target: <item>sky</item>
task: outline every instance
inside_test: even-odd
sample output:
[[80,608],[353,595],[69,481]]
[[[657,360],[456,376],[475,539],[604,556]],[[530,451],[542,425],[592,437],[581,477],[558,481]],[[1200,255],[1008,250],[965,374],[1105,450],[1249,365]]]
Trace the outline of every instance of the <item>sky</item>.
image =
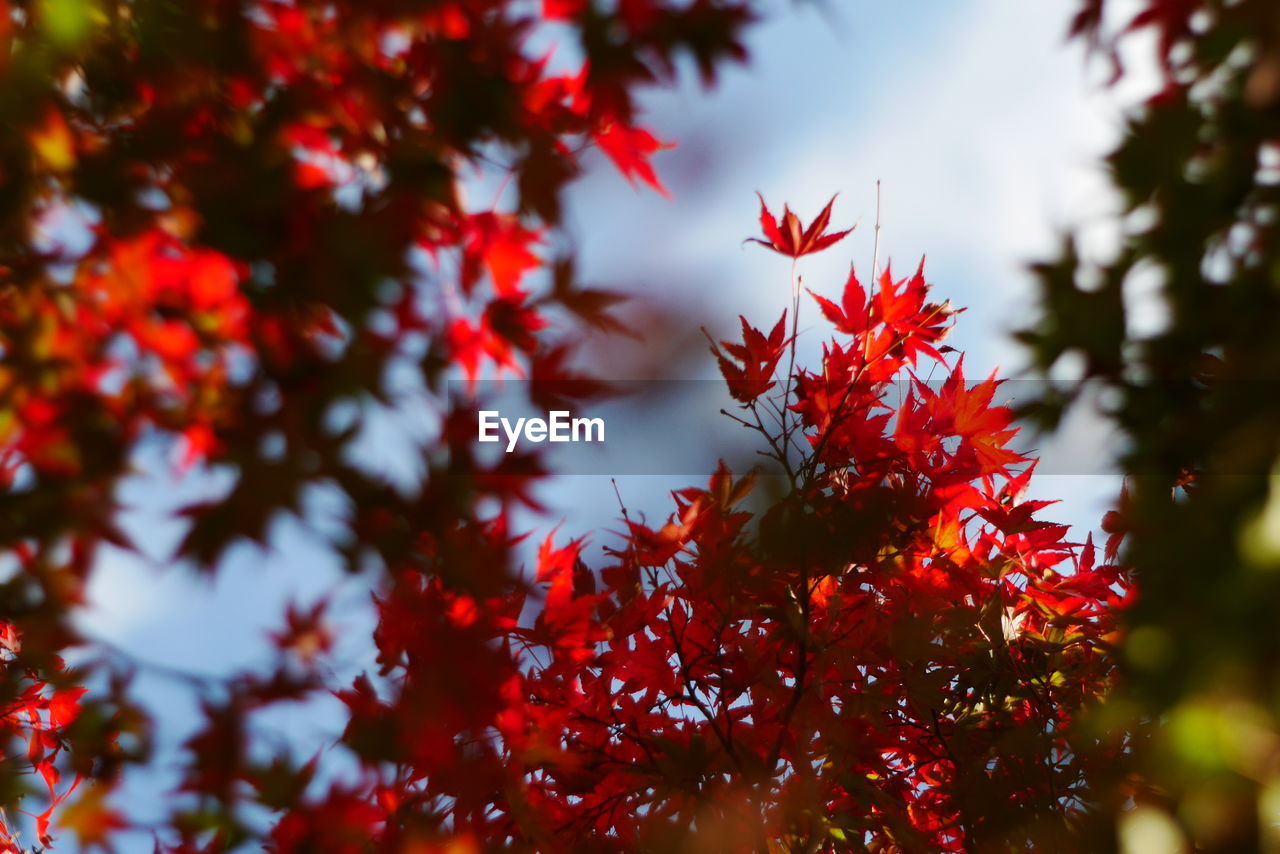
[[[1027,265],[1054,257],[1066,233],[1078,234],[1086,255],[1105,256],[1117,243],[1111,217],[1117,206],[1098,163],[1121,133],[1120,109],[1151,88],[1153,78],[1139,68],[1119,92],[1102,85],[1104,68],[1087,63],[1082,48],[1065,40],[1073,3],[984,0],[943,4],[905,0],[891,4],[856,3],[790,6],[751,35],[751,65],[728,71],[710,95],[693,85],[649,98],[649,124],[679,145],[654,160],[674,197],[669,201],[650,193],[619,193],[616,178],[604,171],[585,182],[572,198],[569,220],[579,239],[582,276],[644,297],[678,322],[679,333],[621,348],[612,340],[600,357],[618,377],[717,377],[698,325],[705,324],[718,338],[734,336],[738,313],[767,330],[789,302],[789,260],[742,241],[759,233],[757,191],[776,212],[785,201],[807,222],[837,192],[833,227],[859,226],[836,247],[800,261],[804,285],[828,297],[837,297],[851,262],[865,274],[872,264],[877,185],[880,181],[881,259],[909,273],[924,255],[934,297],[966,308],[947,343],[965,353],[966,376],[1016,379],[1007,386],[1009,403],[1034,393],[1023,353],[1010,335],[1035,317],[1035,284]],[[1094,528],[1120,488],[1107,463],[1114,440],[1096,419],[1079,417],[1047,457],[1032,493],[1061,500],[1057,517],[1082,528]],[[610,483],[578,477],[575,489],[559,493],[566,520],[606,522],[617,512]],[[800,363],[815,364],[822,339],[812,302],[801,310]],[[665,513],[661,495],[668,481],[631,476],[630,490]],[[1139,305],[1133,316],[1150,324],[1153,309]],[[1070,379],[1073,366],[1063,363],[1055,373]]]
[[[613,378],[713,379],[717,371],[697,326],[727,338],[742,313],[757,326],[771,325],[789,301],[788,260],[742,241],[758,233],[758,190],[775,210],[786,202],[807,221],[837,192],[833,224],[859,226],[848,240],[801,263],[805,286],[835,296],[852,260],[861,271],[870,268],[878,180],[881,184],[881,258],[909,273],[924,254],[936,297],[967,308],[948,344],[966,352],[966,375],[1020,377],[1025,360],[1009,334],[1033,318],[1035,285],[1026,265],[1050,257],[1069,229],[1086,234],[1086,249],[1104,254],[1115,239],[1107,215],[1116,208],[1097,163],[1120,132],[1119,108],[1142,93],[1140,73],[1120,92],[1108,91],[1065,35],[1073,4],[1062,0],[898,0],[886,3],[848,2],[779,4],[747,35],[750,65],[725,70],[714,92],[701,91],[693,74],[676,90],[646,96],[646,127],[679,145],[654,162],[673,197],[631,187],[598,156],[568,197],[567,223],[584,282],[639,295],[654,328],[667,330],[642,342],[587,342],[596,359]],[[138,460],[144,472],[126,491],[133,506],[125,521],[151,556],[147,561],[109,552],[95,572],[82,624],[89,635],[150,664],[141,670],[137,687],[163,723],[158,742],[173,749],[195,726],[198,695],[170,669],[214,676],[264,664],[285,603],[332,596],[339,619],[335,676],[346,681],[371,664],[367,580],[346,578],[324,545],[325,518],[337,511],[317,492],[310,520],[278,520],[268,548],[238,547],[215,580],[163,564],[183,528],[166,515],[176,504],[217,492],[217,479],[196,473],[172,484],[170,459],[153,447]],[[1075,525],[1081,540],[1115,499],[1120,480],[1106,472],[1106,434],[1090,428],[1077,435],[1081,475],[1061,465],[1035,481],[1034,496],[1062,499],[1049,515]],[[566,534],[609,529],[618,512],[608,477],[564,478],[543,490],[549,513],[522,521],[547,530],[563,520]],[[292,744],[322,746],[341,731],[336,707],[323,704],[278,714],[269,724]],[[671,508],[665,491],[690,483],[688,478],[627,475],[618,484],[632,510],[660,520]],[[119,806],[147,815],[175,779],[164,761],[153,772],[133,778]],[[801,337],[800,362],[814,362],[821,335]],[[124,851],[150,851],[150,840],[139,834]],[[802,332],[817,317],[811,303],[801,317]],[[58,850],[76,850],[68,838]]]

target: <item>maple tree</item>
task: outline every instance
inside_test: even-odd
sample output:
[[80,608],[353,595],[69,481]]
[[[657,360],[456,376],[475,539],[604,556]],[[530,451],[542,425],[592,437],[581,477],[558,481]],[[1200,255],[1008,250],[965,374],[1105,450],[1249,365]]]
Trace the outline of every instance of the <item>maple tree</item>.
[[[742,341],[711,344],[746,426],[759,433],[788,486],[753,505],[751,476],[737,478],[722,465],[706,487],[678,490],[670,519],[654,528],[622,508],[622,539],[597,571],[583,563],[584,541],[543,542],[536,567],[544,602],[533,626],[508,631],[532,656],[533,666],[520,676],[522,706],[497,724],[515,770],[522,775],[522,805],[498,831],[519,839],[534,827],[535,848],[584,850],[905,851],[1070,850],[1094,816],[1095,779],[1119,747],[1087,719],[1111,684],[1115,619],[1131,592],[1126,571],[1067,538],[1067,527],[1035,518],[1049,502],[1023,499],[1035,463],[1010,448],[1014,412],[993,402],[999,381],[970,382],[940,344],[955,311],[929,300],[922,269],[899,280],[886,267],[869,295],[851,272],[839,303],[814,296],[836,331],[815,371],[798,369],[771,398],[769,380],[788,347],[785,312],[768,335],[742,320]],[[795,258],[824,247],[825,211],[803,240],[780,243],[766,209],[762,221],[769,246]],[[923,361],[945,373],[940,384],[919,379]]]
[[1280,730],[1280,677],[1273,632],[1280,598],[1277,497],[1277,317],[1277,144],[1280,140],[1280,37],[1273,1],[1222,3],[1193,0],[1144,0],[1132,8],[1104,0],[1084,0],[1074,21],[1074,34],[1105,60],[1114,82],[1131,77],[1136,66],[1154,72],[1155,92],[1127,110],[1123,139],[1106,161],[1119,202],[1119,250],[1092,258],[1070,241],[1058,258],[1038,266],[1044,312],[1023,336],[1039,368],[1047,373],[1066,353],[1083,365],[1084,382],[1057,386],[1037,410],[1051,424],[1080,398],[1106,400],[1108,413],[1126,441],[1118,466],[1126,475],[1126,491],[1107,527],[1127,538],[1123,561],[1133,567],[1142,595],[1125,618],[1128,639],[1117,661],[1125,677],[1106,714],[1117,732],[1127,733],[1129,748],[1111,770],[1106,822],[1092,850],[1112,850],[1119,839],[1133,851],[1145,844],[1198,852],[1271,851],[1280,845],[1274,792],[1280,781],[1275,759]]
[[[367,676],[338,694],[351,713],[343,740],[376,783],[288,811],[270,837],[276,851],[336,844],[403,850],[445,843],[462,850],[714,850],[899,851],[1068,850],[1094,819],[1095,781],[1123,748],[1089,720],[1112,681],[1116,618],[1131,593],[1127,572],[1035,515],[1050,502],[1024,499],[1035,463],[1012,449],[1014,412],[993,402],[999,381],[966,382],[961,361],[940,344],[956,311],[929,300],[922,267],[899,280],[886,268],[869,295],[852,272],[837,304],[814,297],[837,330],[817,369],[772,381],[793,339],[785,336],[786,312],[767,335],[742,319],[742,341],[711,344],[746,426],[759,433],[788,486],[764,501],[722,464],[705,488],[679,489],[670,519],[654,527],[622,508],[620,540],[609,541],[603,566],[588,566],[585,540],[549,534],[538,549],[529,587],[502,591],[468,589],[446,570],[504,549],[513,537],[501,513],[465,536],[425,538],[379,602],[378,658],[397,689],[385,693]],[[940,384],[916,376],[924,361],[946,373]]]
[[[664,190],[649,159],[666,145],[639,123],[637,91],[673,80],[684,55],[708,84],[724,62],[745,57],[738,38],[754,12],[730,0],[511,3],[506,0],[379,0],[375,2],[0,0],[0,518],[0,698],[6,761],[0,765],[0,851],[36,851],[70,835],[85,850],[110,850],[123,831],[151,832],[156,852],[590,850],[986,850],[1006,844],[1052,848],[1090,822],[1098,777],[1117,749],[1087,715],[1111,684],[1115,613],[1128,601],[1128,577],[1111,559],[1036,516],[1045,503],[1022,499],[1034,464],[1011,448],[1013,413],[995,403],[996,379],[973,384],[941,342],[955,311],[928,299],[923,269],[901,279],[874,268],[870,294],[851,271],[838,300],[813,296],[836,333],[814,371],[796,366],[801,257],[837,245],[829,204],[807,227],[787,208],[779,223],[761,199],[761,244],[793,259],[792,305],[767,335],[742,319],[742,341],[711,343],[739,413],[784,471],[785,489],[773,498],[722,467],[706,487],[677,491],[673,517],[655,528],[623,509],[623,535],[600,568],[584,563],[585,539],[546,538],[528,578],[517,564],[522,539],[510,520],[544,470],[536,455],[476,456],[471,412],[445,415],[440,440],[421,448],[424,474],[415,490],[397,490],[350,453],[359,430],[329,416],[347,406],[397,402],[391,374],[407,369],[424,395],[439,395],[446,376],[526,375],[533,396],[559,393],[574,376],[570,342],[580,328],[618,329],[610,294],[582,287],[553,247],[561,191],[596,148],[629,180]],[[324,662],[333,641],[323,604],[284,613],[271,669],[238,673],[207,695],[161,819],[143,826],[113,798],[124,775],[148,768],[150,723],[131,692],[130,667],[97,650],[72,621],[103,547],[135,548],[119,523],[119,492],[146,441],[166,444],[177,468],[228,474],[226,494],[182,510],[187,531],[172,561],[214,573],[231,545],[264,539],[277,514],[302,514],[308,488],[336,489],[350,509],[331,545],[353,571],[375,575],[377,671],[331,685]],[[347,711],[337,745],[351,773],[326,774],[327,754],[300,758],[255,740],[254,724],[266,710],[332,693]],[[946,375],[935,385],[916,376],[923,362]],[[558,36],[571,57],[535,52]]]

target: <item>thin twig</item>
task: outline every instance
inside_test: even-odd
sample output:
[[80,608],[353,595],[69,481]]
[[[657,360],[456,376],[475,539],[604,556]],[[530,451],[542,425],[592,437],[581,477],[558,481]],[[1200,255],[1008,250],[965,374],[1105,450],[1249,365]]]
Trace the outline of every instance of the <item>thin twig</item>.
[[616,479],[611,477],[611,481],[624,521],[629,521],[629,514],[621,495]]
[[[791,266],[792,302],[792,331],[789,350],[789,361],[781,408],[783,425],[782,436],[783,451],[786,453],[791,441],[792,426],[787,424],[788,402],[790,398],[797,350],[800,279],[797,272],[797,258],[793,257]],[[793,486],[796,485],[792,476]]]
[[872,282],[878,281],[879,271],[878,267],[880,247],[881,215],[881,181],[877,178],[876,185],[876,216],[874,230],[872,271]]

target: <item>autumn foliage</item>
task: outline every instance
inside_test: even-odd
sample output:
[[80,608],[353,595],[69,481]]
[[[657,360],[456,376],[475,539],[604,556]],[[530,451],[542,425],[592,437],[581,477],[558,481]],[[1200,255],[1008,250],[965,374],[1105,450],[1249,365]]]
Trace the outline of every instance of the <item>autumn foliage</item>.
[[[230,492],[184,510],[188,530],[172,561],[213,572],[231,544],[263,539],[278,513],[300,513],[309,489],[336,489],[354,509],[334,543],[353,570],[375,563],[387,574],[387,613],[406,605],[397,592],[404,567],[419,564],[435,583],[498,594],[515,584],[508,540],[474,510],[484,499],[515,500],[484,467],[445,480],[438,448],[424,450],[427,486],[409,498],[348,454],[359,427],[334,427],[332,412],[390,400],[389,374],[408,372],[428,395],[456,368],[472,378],[493,370],[554,377],[567,362],[558,337],[580,325],[616,328],[609,294],[582,288],[549,240],[558,223],[560,190],[597,150],[630,180],[662,188],[648,159],[666,145],[637,123],[635,92],[674,80],[678,59],[690,56],[706,84],[723,61],[744,57],[737,36],[754,14],[736,2],[629,2],[609,12],[589,4],[478,2],[305,3],[54,0],[0,3],[0,517],[3,728],[7,760],[0,769],[0,844],[7,849],[44,847],[57,824],[85,847],[104,846],[128,819],[111,797],[123,771],[148,761],[151,727],[128,690],[131,665],[96,648],[72,623],[103,545],[135,549],[118,523],[120,486],[137,467],[141,447],[166,446],[177,471],[199,468],[229,477]],[[281,850],[352,844],[347,833],[396,811],[373,776],[302,797],[315,764],[256,752],[247,734],[258,711],[332,689],[321,677],[326,621],[304,608],[284,619],[277,670],[230,679],[205,705],[205,723],[185,750],[189,768],[160,825],[136,828],[179,850],[232,848],[262,834],[245,813],[251,804],[283,817],[273,833]],[[381,632],[389,681],[413,705],[416,680],[390,680],[399,637],[411,647],[445,631],[462,657],[493,655],[481,630],[456,631],[426,610],[421,638],[390,616]],[[458,737],[502,680],[453,684],[439,675],[432,684],[457,700],[424,714]],[[354,690],[350,739],[373,763],[382,748],[361,737],[371,699]],[[79,670],[67,673],[60,655],[78,650]]]
[[[999,381],[965,382],[959,359],[941,352],[951,309],[930,301],[922,270],[899,280],[886,269],[870,295],[851,274],[837,304],[817,298],[837,329],[817,370],[800,370],[770,397],[769,378],[790,347],[783,317],[767,335],[743,320],[743,340],[713,346],[742,415],[787,472],[782,496],[761,503],[751,480],[720,469],[706,486],[678,490],[670,519],[655,527],[621,509],[619,537],[605,536],[605,564],[588,566],[585,541],[552,533],[538,548],[531,589],[481,597],[441,581],[428,562],[460,547],[430,538],[415,565],[404,567],[380,607],[379,650],[399,691],[383,697],[367,679],[340,694],[353,715],[344,740],[373,768],[396,768],[379,780],[376,811],[359,813],[360,830],[398,849],[443,827],[476,851],[509,844],[534,850],[833,850],[974,851],[1014,844],[1053,850],[1090,819],[1094,776],[1114,746],[1084,720],[1111,684],[1114,620],[1129,590],[1125,572],[1101,559],[1092,543],[1070,544],[1065,527],[1036,519],[1047,502],[1023,500],[1034,464],[1011,449],[1013,412],[994,403]],[[466,539],[467,550],[491,555],[512,537],[499,516]],[[925,361],[945,372],[940,384],[916,378]],[[295,831],[288,819],[275,832],[282,851]],[[481,654],[460,658],[458,641]]]
[[[677,490],[670,519],[655,525],[623,505],[617,533],[555,532],[541,540],[532,567],[518,565],[530,535],[511,521],[543,469],[535,457],[485,461],[465,449],[469,412],[443,417],[440,441],[420,449],[423,475],[415,490],[397,489],[351,454],[358,428],[335,425],[335,410],[395,402],[394,372],[435,400],[444,378],[522,375],[541,385],[576,378],[570,342],[584,327],[616,332],[615,296],[579,285],[570,258],[553,254],[561,190],[597,150],[628,179],[664,191],[650,158],[667,146],[639,123],[636,91],[673,80],[684,57],[709,85],[722,62],[745,57],[738,37],[753,11],[726,0],[513,3],[502,0],[431,2],[0,2],[0,519],[1,851],[37,851],[71,836],[85,849],[110,850],[123,832],[150,834],[157,852],[794,850],[969,851],[1058,846],[1091,818],[1096,774],[1119,750],[1090,714],[1112,683],[1115,616],[1131,595],[1127,574],[1023,498],[1035,463],[1011,448],[1015,414],[997,402],[998,380],[971,383],[942,341],[957,312],[930,297],[924,273],[855,275],[812,305],[834,330],[816,367],[795,364],[800,292],[768,333],[741,319],[741,339],[710,345],[745,426],[782,471],[767,488],[723,465],[705,486]],[[208,693],[161,820],[143,825],[114,798],[124,777],[148,771],[150,722],[131,694],[132,667],[96,647],[73,622],[103,548],[136,549],[119,524],[119,494],[147,442],[167,448],[174,470],[225,474],[227,492],[181,510],[187,530],[171,562],[213,574],[233,544],[265,540],[273,517],[302,513],[309,488],[336,490],[349,509],[331,547],[375,588],[377,669],[334,685],[324,664],[333,642],[323,603],[283,614],[271,668],[238,674]],[[330,749],[302,759],[255,740],[254,722],[267,709],[330,695],[345,707],[345,730]],[[807,225],[787,208],[779,221],[761,200],[759,243],[793,260],[833,247],[849,232],[831,228],[832,203]],[[560,36],[564,54],[533,48]]]
[[[799,369],[776,394],[739,366],[778,365],[790,343],[780,333],[785,317],[767,335],[743,321],[743,340],[712,347],[749,426],[788,473],[781,497],[755,501],[751,479],[720,469],[706,487],[678,490],[670,519],[651,527],[622,510],[622,541],[606,544],[607,562],[596,571],[582,562],[583,541],[544,542],[536,565],[543,601],[534,625],[510,633],[532,662],[519,677],[521,708],[500,711],[496,727],[510,752],[505,768],[523,773],[521,806],[503,822],[498,837],[534,833],[535,847],[583,850],[852,850],[894,851],[1064,850],[1076,829],[1090,820],[1094,775],[1113,746],[1084,720],[1111,684],[1114,618],[1129,590],[1126,573],[1101,559],[1092,543],[1070,544],[1065,527],[1036,519],[1047,502],[1023,500],[1034,463],[1008,448],[1014,413],[993,401],[999,381],[965,382],[960,359],[939,352],[951,310],[929,300],[922,270],[898,280],[886,268],[869,294],[851,273],[837,305],[817,298],[837,330],[816,370]],[[940,384],[917,379],[926,362],[945,373]],[[492,829],[473,830],[491,846]]]

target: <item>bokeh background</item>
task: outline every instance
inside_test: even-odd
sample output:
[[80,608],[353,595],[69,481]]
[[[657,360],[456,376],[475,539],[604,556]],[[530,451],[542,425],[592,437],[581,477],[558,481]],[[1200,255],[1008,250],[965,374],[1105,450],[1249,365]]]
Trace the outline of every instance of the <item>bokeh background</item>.
[[[1104,89],[1107,68],[1092,65],[1065,39],[1074,4],[1066,0],[896,0],[892,3],[842,2],[779,4],[748,34],[749,66],[727,69],[711,93],[686,74],[686,86],[646,98],[647,126],[679,146],[654,159],[672,198],[629,186],[600,156],[567,198],[567,227],[584,282],[634,295],[629,315],[642,338],[589,338],[585,356],[602,374],[625,379],[711,379],[718,375],[699,326],[722,338],[734,334],[740,312],[757,326],[770,326],[789,301],[789,260],[742,241],[758,232],[756,190],[777,210],[785,201],[807,221],[838,191],[833,225],[861,224],[848,240],[801,263],[805,286],[836,296],[852,260],[864,274],[871,267],[877,181],[881,181],[881,260],[908,274],[924,254],[936,297],[967,308],[948,343],[966,353],[967,375],[1018,378],[1025,360],[1009,333],[1029,322],[1034,305],[1029,263],[1051,257],[1068,229],[1084,234],[1086,251],[1104,255],[1115,241],[1106,222],[1116,207],[1100,171],[1099,158],[1119,139],[1121,106],[1143,96],[1154,77],[1132,72],[1118,89]],[[316,491],[305,519],[277,519],[266,547],[236,546],[215,579],[203,578],[167,560],[184,529],[171,509],[226,487],[199,470],[177,478],[170,450],[145,447],[127,493],[126,527],[150,559],[108,553],[95,575],[81,623],[87,635],[139,663],[138,694],[157,711],[157,763],[126,783],[120,805],[143,820],[175,782],[176,763],[167,760],[196,725],[198,704],[218,676],[266,666],[283,607],[328,597],[336,639],[335,678],[347,681],[372,664],[368,580],[345,576],[324,543],[331,521],[342,510]],[[1104,423],[1087,416],[1065,434],[1069,448],[1035,481],[1035,497],[1061,499],[1052,515],[1073,525],[1081,541],[1112,504],[1121,484],[1108,466],[1112,445]],[[592,554],[598,555],[618,514],[613,484],[605,475],[554,479],[539,491],[547,510],[520,519],[538,538],[559,523],[565,535],[591,532]],[[321,750],[340,732],[339,703],[334,699],[283,710],[263,720],[265,742],[288,744],[305,755]],[[413,467],[413,440],[424,432],[429,406],[382,418],[363,444],[371,462],[397,478]],[[630,511],[660,520],[669,510],[667,491],[689,482],[685,477],[630,475],[617,479]],[[813,362],[822,337],[812,302],[802,309],[800,362]],[[666,442],[714,443],[715,436],[666,435],[661,430],[661,412],[653,412],[656,454]],[[1013,382],[1005,401],[1035,392],[1027,383]],[[150,851],[151,839],[139,832],[127,850]],[[1152,311],[1138,311],[1134,323],[1159,323]]]

